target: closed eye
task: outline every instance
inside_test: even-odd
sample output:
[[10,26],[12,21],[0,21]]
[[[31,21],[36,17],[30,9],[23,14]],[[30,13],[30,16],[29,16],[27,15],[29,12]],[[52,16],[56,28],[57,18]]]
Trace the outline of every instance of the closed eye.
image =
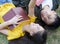
[[51,16],[48,16],[48,19],[52,19]]

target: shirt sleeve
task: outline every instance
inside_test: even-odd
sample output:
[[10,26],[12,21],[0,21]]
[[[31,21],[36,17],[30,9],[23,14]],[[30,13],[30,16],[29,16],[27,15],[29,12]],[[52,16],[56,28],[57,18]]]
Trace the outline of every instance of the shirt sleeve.
[[17,26],[16,28],[12,30],[8,30],[8,34],[7,39],[10,40],[16,39],[20,37],[24,36],[24,32],[22,31],[22,27]]
[[30,19],[30,22],[35,22],[35,21],[37,17],[28,15]]
[[22,27],[27,24],[30,24],[32,22],[29,20],[25,20],[27,21],[19,22],[21,23],[14,28],[15,29],[9,30],[8,29],[8,34],[7,39],[10,40],[16,39],[25,35],[25,32],[22,31]]
[[52,0],[44,0],[42,4],[42,8],[47,5],[50,7],[51,10],[53,6],[53,4]]

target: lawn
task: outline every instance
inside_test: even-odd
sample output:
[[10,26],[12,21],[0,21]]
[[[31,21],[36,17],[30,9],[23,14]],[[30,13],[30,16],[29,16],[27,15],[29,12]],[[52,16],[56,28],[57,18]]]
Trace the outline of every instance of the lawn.
[[[47,43],[45,44],[60,44],[60,27],[56,29],[57,30],[51,31],[52,30],[48,31]],[[60,14],[60,5],[58,9],[57,8],[57,13]],[[59,16],[60,16],[60,15],[59,14]]]
[[[48,31],[47,43],[45,44],[60,44],[60,27],[54,31]],[[0,44],[8,44],[8,42],[5,35],[1,34],[0,35]],[[58,14],[60,14],[60,6],[59,9],[57,11]]]

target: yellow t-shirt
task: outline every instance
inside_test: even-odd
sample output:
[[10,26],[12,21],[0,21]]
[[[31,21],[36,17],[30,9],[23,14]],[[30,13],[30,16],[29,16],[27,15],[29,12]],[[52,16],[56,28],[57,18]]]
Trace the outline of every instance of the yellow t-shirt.
[[[22,27],[27,24],[31,24],[30,23],[35,21],[36,17],[34,16],[29,16],[30,19],[22,22],[13,29],[11,30],[8,29],[8,34],[7,39],[10,40],[16,39],[20,37],[24,36],[25,33],[22,31]],[[11,8],[15,8],[15,6],[11,3],[6,3],[0,6],[0,23],[3,23],[4,21],[2,17],[4,16],[4,14],[8,12]]]
[[31,22],[35,22],[36,17],[32,16],[33,17],[29,16],[30,18],[30,20],[27,20],[22,22],[13,29],[11,30],[9,30],[8,37],[7,36],[8,40],[16,39],[20,37],[24,36],[25,33],[22,31],[22,27],[27,24],[30,24]]
[[5,21],[1,18],[12,8],[15,8],[15,6],[11,3],[6,3],[0,6],[0,23],[4,22]]

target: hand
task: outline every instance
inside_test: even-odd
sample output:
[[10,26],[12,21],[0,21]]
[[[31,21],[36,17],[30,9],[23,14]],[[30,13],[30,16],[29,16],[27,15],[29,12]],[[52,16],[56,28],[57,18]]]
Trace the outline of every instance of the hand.
[[22,16],[18,15],[17,15],[10,20],[9,21],[10,24],[20,24],[17,22],[23,19]]
[[32,23],[30,25],[26,25],[23,27],[23,31],[25,31],[29,33],[31,34],[29,35],[32,35],[38,32],[40,32],[44,31],[44,28],[38,24]]

